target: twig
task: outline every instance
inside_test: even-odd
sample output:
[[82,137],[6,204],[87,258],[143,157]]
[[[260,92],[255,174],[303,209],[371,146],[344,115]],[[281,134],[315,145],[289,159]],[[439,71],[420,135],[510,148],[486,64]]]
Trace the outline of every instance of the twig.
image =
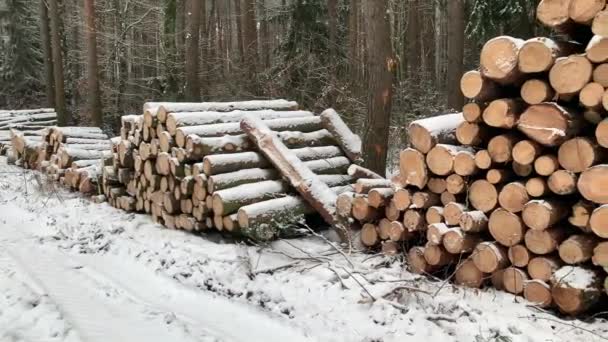
[[295,261],[290,263],[274,267],[258,270],[251,272],[253,276],[260,274],[270,274],[275,272],[281,270],[293,267],[298,265],[302,262],[300,261]]
[[[539,316],[537,317],[532,317],[534,318],[545,320],[561,324],[567,326],[589,333],[598,337],[604,340],[608,340],[608,337],[604,336],[601,335],[592,330],[582,327],[578,326],[574,324],[561,321],[557,319],[555,319],[548,317],[543,317]],[[528,319],[533,318],[529,316],[519,316],[519,318],[526,318]]]
[[432,294],[430,292],[425,290],[413,287],[402,285],[401,285],[392,289],[380,297],[384,298],[400,290],[405,290],[414,292],[418,292],[423,293],[428,295]]
[[436,314],[431,314],[424,317],[428,320],[433,322],[440,321],[448,321],[446,322],[456,323],[457,321],[457,319],[456,318],[444,315]]
[[350,289],[344,282],[338,272],[328,263],[327,265],[328,269],[334,273],[340,282],[343,289]]
[[376,297],[372,295],[368,289],[350,272],[344,267],[342,266],[340,267],[359,285],[368,295],[374,302],[376,301]]
[[314,256],[308,252],[301,248],[291,243],[286,240],[284,240],[285,243],[296,249],[304,254],[309,256],[310,257],[318,260],[319,259],[324,259],[328,261],[331,261],[331,258],[319,255],[320,256]]
[[315,236],[321,239],[328,244],[335,250],[339,253],[340,253],[353,269],[355,268],[354,265],[348,256],[339,248],[332,242],[330,241],[324,236],[316,232],[307,225],[304,225],[306,228],[308,230]]
[[[445,279],[437,290],[433,293],[433,297],[436,297],[446,284],[450,282],[452,278],[456,275],[457,271],[462,267],[463,263],[460,262],[462,261],[461,259],[458,261],[458,265],[454,271]],[[472,258],[474,254],[472,254],[466,259],[468,259]]]
[[379,303],[385,303],[390,305],[396,308],[405,312],[408,312],[410,309],[407,307],[403,305],[393,301],[382,298],[381,298],[376,301]]

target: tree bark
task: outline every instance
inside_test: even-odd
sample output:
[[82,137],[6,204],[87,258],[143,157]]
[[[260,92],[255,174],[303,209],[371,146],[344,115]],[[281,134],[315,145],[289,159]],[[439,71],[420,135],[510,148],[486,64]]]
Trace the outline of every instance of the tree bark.
[[463,108],[464,100],[460,90],[460,78],[463,73],[465,22],[465,5],[464,0],[450,0],[448,3],[448,17],[451,23],[448,33],[448,71],[447,75],[448,95],[448,107],[455,109]]
[[101,103],[101,97],[99,85],[99,75],[97,50],[95,0],[85,0],[84,6],[86,43],[87,53],[87,70],[89,113],[91,116],[91,122],[96,126],[101,127],[103,123],[103,119]]
[[39,11],[40,20],[41,44],[43,55],[45,74],[45,82],[47,101],[47,105],[51,108],[55,108],[55,94],[54,75],[50,28],[49,27],[49,19],[47,6],[45,0],[40,0],[40,13]]
[[241,0],[234,0],[235,10],[235,16],[237,35],[236,33],[237,41],[237,47],[239,55],[239,59],[241,63],[244,61],[244,56],[243,33],[243,19],[241,7]]
[[359,71],[358,67],[359,63],[358,55],[359,57],[359,27],[358,23],[359,11],[359,0],[350,0],[350,5],[348,37],[349,43],[349,56],[351,56],[352,60],[350,68],[350,72],[352,81],[354,82],[358,79]]
[[49,0],[49,14],[51,26],[51,41],[53,60],[54,81],[55,87],[55,107],[57,112],[58,122],[60,126],[66,126],[71,119],[66,107],[65,96],[63,63],[61,37],[60,32],[60,24],[58,0]]
[[421,32],[419,20],[420,16],[420,4],[419,0],[409,0],[407,33],[404,38],[407,40],[403,44],[405,51],[405,56],[407,56],[407,63],[409,70],[408,77],[412,80],[419,75],[421,67],[421,54],[422,56],[421,40],[420,36]]
[[186,70],[186,95],[188,101],[200,101],[200,81],[199,76],[200,66],[199,51],[200,25],[201,21],[200,18],[202,13],[201,8],[201,1],[195,0],[187,0],[186,5],[186,30],[185,34],[186,50],[186,58],[185,62]]
[[258,61],[258,43],[256,25],[255,0],[245,0],[245,5],[243,9],[243,26],[244,32],[243,36],[244,40],[245,57],[246,67],[248,71],[249,80],[252,84],[257,73]]
[[387,16],[388,0],[380,0],[367,3],[367,32],[368,36],[367,43],[369,56],[368,60],[369,80],[368,86],[369,94],[369,103],[367,111],[367,131],[365,136],[364,153],[367,167],[380,174],[385,174],[389,127],[391,115],[393,88],[393,73],[396,62],[393,55],[390,37],[390,26]]
[[329,35],[329,42],[330,60],[336,60],[337,55],[338,41],[337,42],[338,31],[337,27],[338,23],[337,0],[327,0],[328,17]]

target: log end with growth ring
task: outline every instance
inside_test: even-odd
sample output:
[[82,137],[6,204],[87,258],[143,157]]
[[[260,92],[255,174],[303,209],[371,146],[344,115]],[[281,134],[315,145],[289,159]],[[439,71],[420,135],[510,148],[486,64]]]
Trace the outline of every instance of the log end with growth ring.
[[490,40],[486,43],[482,49],[480,58],[481,72],[484,76],[488,78],[504,84],[512,83],[517,81],[520,75],[518,67],[518,59],[519,51],[524,42],[523,40],[507,36],[501,36]]
[[522,220],[518,215],[501,208],[499,208],[492,213],[490,217],[488,226],[491,234],[501,245],[509,247],[516,245],[523,241],[526,228]]
[[469,188],[469,200],[472,206],[476,209],[487,213],[493,210],[497,206],[498,202],[498,193],[496,187],[487,181],[485,180],[478,180],[471,184]]
[[553,302],[550,286],[546,282],[536,279],[528,280],[524,285],[524,297],[530,302],[537,306],[543,308],[550,307]]
[[556,56],[554,52],[557,48],[555,42],[548,38],[544,37],[536,37],[538,38],[533,38],[525,42],[520,51],[519,56],[519,69],[525,73],[537,73],[549,70],[553,64]]
[[461,285],[472,288],[479,288],[483,285],[484,281],[488,276],[482,272],[475,266],[474,262],[470,259],[467,259],[460,263],[457,267],[455,274],[455,280],[456,284]]
[[551,69],[549,75],[549,80],[551,85],[559,95],[574,95],[579,93],[587,83],[591,80],[593,71],[593,66],[590,60],[583,55],[573,55],[566,57],[558,58],[554,65]]
[[573,21],[578,23],[585,24],[591,23],[594,18],[599,12],[603,10],[606,5],[606,0],[576,0],[570,2],[569,9],[569,16]]
[[608,165],[604,164],[592,167],[581,174],[577,186],[580,193],[587,200],[600,204],[608,204]]
[[503,285],[505,290],[510,293],[517,294],[521,294],[524,290],[525,283],[529,280],[529,278],[525,271],[522,270],[515,267],[510,267],[504,270],[503,277]]
[[554,28],[559,27],[565,24],[570,20],[569,13],[569,8],[571,0],[542,0],[537,7],[536,14],[537,18],[543,25]]
[[472,255],[475,264],[479,270],[485,273],[491,273],[507,267],[508,261],[507,253],[504,247],[492,242],[481,242],[476,248]]

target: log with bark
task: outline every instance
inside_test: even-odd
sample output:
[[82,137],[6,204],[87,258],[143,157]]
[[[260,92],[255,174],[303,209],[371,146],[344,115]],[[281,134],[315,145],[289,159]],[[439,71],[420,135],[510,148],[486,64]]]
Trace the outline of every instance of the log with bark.
[[165,122],[169,113],[176,112],[189,112],[206,111],[229,112],[237,110],[249,111],[260,110],[269,110],[286,111],[298,109],[298,103],[284,100],[271,100],[269,101],[254,101],[232,102],[215,102],[193,103],[151,102],[145,103],[143,108],[144,116],[144,122],[147,127],[152,127],[156,121]]
[[564,266],[555,272],[551,278],[551,291],[553,299],[561,311],[570,315],[575,315],[586,311],[595,305],[599,301],[602,291],[602,280],[598,274],[593,270],[577,266]]
[[453,144],[457,142],[455,133],[457,128],[464,120],[462,113],[455,113],[453,114],[447,114],[419,120],[412,122],[408,127],[408,136],[412,147],[424,154],[428,153],[436,144]]

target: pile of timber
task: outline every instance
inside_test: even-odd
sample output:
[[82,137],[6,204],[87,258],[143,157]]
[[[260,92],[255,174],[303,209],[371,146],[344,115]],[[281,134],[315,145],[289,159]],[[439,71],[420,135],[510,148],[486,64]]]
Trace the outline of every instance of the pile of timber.
[[14,153],[21,162],[21,166],[32,169],[37,169],[48,174],[52,179],[81,192],[87,194],[95,194],[99,193],[97,185],[101,177],[101,167],[111,161],[111,143],[107,135],[99,127],[62,127],[52,126],[37,132],[37,136],[30,136],[12,129],[12,140]]
[[28,139],[32,142],[40,139],[41,134],[40,130],[56,124],[57,116],[54,109],[43,108],[41,109],[15,110],[0,110],[0,155],[4,155],[11,151],[12,141],[12,137],[11,130],[16,130],[20,131],[22,135],[32,137]]
[[370,248],[394,255],[403,249],[411,269],[416,273],[451,274],[455,283],[477,288],[491,283],[497,288],[519,295],[542,307],[555,306],[564,313],[575,315],[606,306],[608,255],[608,110],[608,14],[605,1],[543,1],[539,5],[537,15],[541,22],[576,40],[559,41],[548,38],[535,38],[525,41],[503,35],[488,41],[482,49],[479,69],[465,73],[461,82],[461,90],[470,100],[459,113],[434,117],[413,122],[408,128],[410,146],[400,154],[400,176],[391,181],[371,178],[357,181],[354,194],[342,194],[338,201],[338,211],[343,215],[349,215],[362,224],[361,242]]
[[349,167],[360,160],[361,142],[347,127],[334,110],[328,110],[319,115],[297,109],[297,103],[283,100],[222,103],[145,103],[143,114],[122,117],[121,137],[113,145],[112,165],[104,166],[102,174],[102,189],[109,203],[124,210],[150,213],[156,221],[169,228],[193,231],[213,229],[256,240],[267,240],[301,233],[303,220],[323,219],[330,224],[335,225],[335,194],[352,191],[355,178],[347,173]]

